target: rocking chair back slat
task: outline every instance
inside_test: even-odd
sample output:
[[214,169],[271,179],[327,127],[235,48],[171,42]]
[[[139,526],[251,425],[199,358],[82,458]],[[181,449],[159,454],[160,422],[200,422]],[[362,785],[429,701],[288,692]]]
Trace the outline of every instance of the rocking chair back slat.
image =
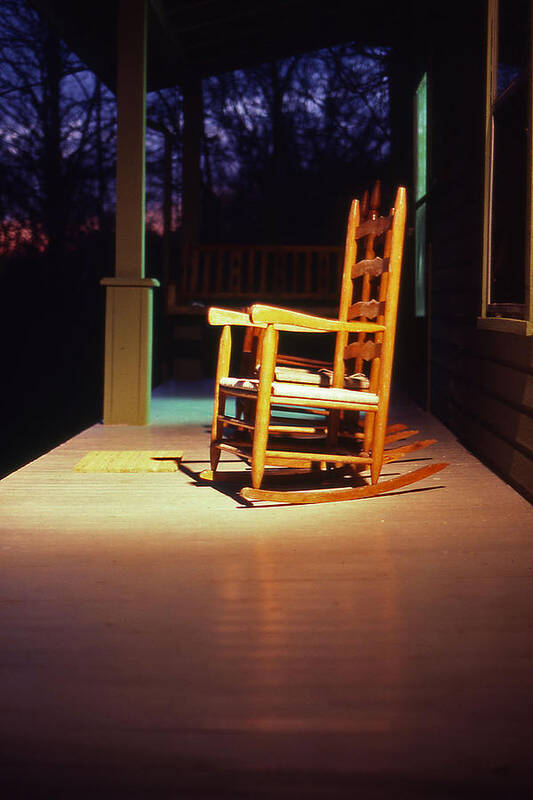
[[369,362],[376,358],[380,357],[381,353],[381,345],[371,341],[360,342],[356,341],[347,345],[345,349],[345,355],[346,359],[353,359],[360,358],[361,360]]
[[356,231],[356,239],[361,239],[372,234],[375,238],[384,234],[384,233],[392,228],[392,217],[388,217],[379,217],[375,219],[369,219],[359,225]]
[[371,259],[363,259],[353,265],[351,272],[352,280],[362,275],[367,275],[370,277],[376,277],[388,270],[388,258],[375,257]]
[[348,312],[348,320],[350,321],[358,318],[375,319],[380,315],[384,315],[385,305],[384,301],[379,301],[374,299],[367,301],[359,301],[349,307]]

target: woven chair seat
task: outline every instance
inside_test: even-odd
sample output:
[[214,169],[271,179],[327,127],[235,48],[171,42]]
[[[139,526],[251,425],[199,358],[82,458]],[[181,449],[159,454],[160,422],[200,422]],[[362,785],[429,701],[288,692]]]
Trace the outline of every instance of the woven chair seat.
[[[329,387],[323,387],[306,384],[272,381],[272,396],[284,397],[293,397],[312,400],[319,400],[377,405],[379,401],[378,395],[369,392],[350,389],[341,389]],[[227,389],[258,393],[259,380],[252,378],[239,378],[225,377],[220,380],[220,387]]]
[[[329,387],[332,385],[333,377],[333,371],[329,369],[323,369],[315,370],[303,367],[294,367],[276,366],[275,371],[275,381],[310,384],[318,386]],[[357,389],[364,390],[369,388],[369,379],[364,373],[357,373],[345,376],[343,389]]]

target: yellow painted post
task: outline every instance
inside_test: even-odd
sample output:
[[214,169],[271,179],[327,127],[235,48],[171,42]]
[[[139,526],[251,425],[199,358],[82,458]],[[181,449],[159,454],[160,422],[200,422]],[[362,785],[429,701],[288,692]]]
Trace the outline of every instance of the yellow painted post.
[[150,418],[152,367],[153,289],[159,285],[158,280],[148,279],[120,278],[116,277],[101,280],[106,289],[105,372],[104,377],[104,424],[117,424],[143,425],[148,423]]
[[102,283],[106,288],[106,333],[104,399],[104,424],[145,424],[149,423],[152,367],[152,326],[153,288],[159,285],[158,281],[145,278],[144,259],[145,201],[145,120],[146,76],[146,35],[147,19],[146,0],[120,0],[118,26],[117,95],[118,106],[116,248],[115,277],[103,279]]

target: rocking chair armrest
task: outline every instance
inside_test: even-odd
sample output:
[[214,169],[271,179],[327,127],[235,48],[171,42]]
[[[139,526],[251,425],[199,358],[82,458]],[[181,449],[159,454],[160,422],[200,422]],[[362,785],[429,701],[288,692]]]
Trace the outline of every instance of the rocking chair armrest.
[[346,322],[299,312],[289,309],[259,304],[250,307],[250,318],[253,324],[271,324],[285,326],[289,326],[294,330],[303,329],[321,331],[338,332],[342,331],[351,332],[363,332],[370,333],[384,331],[386,326],[373,323],[356,321],[352,322]]
[[208,323],[213,326],[237,325],[251,327],[265,327],[265,325],[257,325],[252,322],[249,313],[232,309],[225,309],[217,307],[210,307],[208,310]]
[[[220,326],[233,325],[266,329],[266,323],[257,322],[253,322],[249,313],[233,309],[227,309],[216,307],[209,307],[207,317],[208,323],[213,326]],[[279,328],[286,331],[293,331],[308,332],[309,328],[302,328],[301,326],[289,325],[280,325]]]

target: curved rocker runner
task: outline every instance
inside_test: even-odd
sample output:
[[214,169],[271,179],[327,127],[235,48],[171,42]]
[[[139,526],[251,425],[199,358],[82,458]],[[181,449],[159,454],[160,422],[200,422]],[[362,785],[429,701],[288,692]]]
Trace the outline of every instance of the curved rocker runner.
[[354,488],[348,487],[321,489],[316,490],[276,491],[265,489],[244,488],[238,493],[245,499],[251,501],[261,501],[280,502],[290,504],[301,504],[333,502],[362,499],[376,496],[399,490],[414,483],[429,477],[445,468],[448,463],[438,463],[425,466],[400,476],[374,484]]

